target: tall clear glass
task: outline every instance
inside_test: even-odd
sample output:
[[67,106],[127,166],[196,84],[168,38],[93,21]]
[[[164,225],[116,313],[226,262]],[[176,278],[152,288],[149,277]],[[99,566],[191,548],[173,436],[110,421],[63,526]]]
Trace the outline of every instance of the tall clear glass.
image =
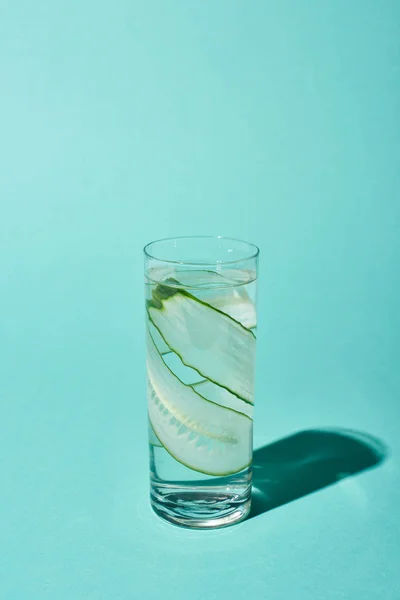
[[256,291],[259,250],[255,245],[231,238],[198,236],[151,241],[145,248],[146,335],[147,345],[147,385],[149,428],[151,504],[154,511],[162,518],[175,524],[195,528],[211,528],[229,525],[244,519],[250,511],[255,359],[257,318],[256,307]]

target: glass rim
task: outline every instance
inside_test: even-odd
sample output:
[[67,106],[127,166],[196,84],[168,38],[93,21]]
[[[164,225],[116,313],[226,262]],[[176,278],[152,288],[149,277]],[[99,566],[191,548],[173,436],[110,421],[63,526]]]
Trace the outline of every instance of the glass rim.
[[[154,240],[146,244],[143,248],[144,255],[150,259],[169,264],[176,264],[196,267],[200,267],[218,265],[230,265],[239,263],[258,258],[260,251],[256,244],[237,238],[226,236],[198,235],[194,235],[192,236],[179,236],[162,238]],[[209,262],[197,262],[182,260],[183,261],[164,259],[150,253],[150,247],[158,243],[165,242],[171,242],[175,240],[195,240],[197,239],[223,240],[240,243],[245,245],[252,249],[252,253],[242,258],[230,261],[220,260]]]

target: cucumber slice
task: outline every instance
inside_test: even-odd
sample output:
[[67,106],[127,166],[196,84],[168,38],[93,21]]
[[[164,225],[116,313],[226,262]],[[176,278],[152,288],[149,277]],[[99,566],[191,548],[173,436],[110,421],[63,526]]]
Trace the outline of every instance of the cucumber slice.
[[[175,279],[177,286],[187,289],[192,287],[191,293],[195,296],[232,317],[248,329],[253,329],[257,325],[255,304],[251,299],[245,287],[238,282],[243,281],[244,272],[232,270],[225,272],[225,275],[212,271],[205,270],[203,271],[195,270],[197,271],[184,271],[176,273]],[[254,275],[249,271],[248,276],[249,281],[254,280]]]
[[248,329],[253,329],[257,326],[256,313],[256,309],[254,304],[251,300],[246,290],[238,288],[239,289],[232,289],[229,294],[225,291],[224,295],[214,291],[214,296],[206,297],[206,301],[213,307],[218,309],[240,323]]
[[226,314],[186,292],[166,285],[158,285],[153,292],[153,300],[147,301],[147,309],[150,320],[157,329],[166,343],[181,359],[185,365],[194,369],[205,378],[226,389],[246,402],[253,404],[254,386],[254,371],[256,340],[254,333]]
[[147,370],[148,376],[148,404],[149,416],[154,432],[166,450],[178,461],[192,469],[208,475],[226,475],[239,472],[251,463],[252,449],[252,421],[246,416],[235,411],[218,405],[202,397],[193,388],[182,383],[169,369],[159,354],[150,334],[148,334]]
[[158,278],[158,283],[169,285],[169,281],[175,283],[171,286],[180,289],[189,290],[193,295],[224,312],[244,325],[247,329],[253,329],[257,326],[255,304],[249,295],[244,284],[253,282],[255,278],[254,272],[232,270],[224,271],[224,274],[208,270],[194,270],[196,271],[173,269],[165,270],[157,269],[151,275]]
[[236,396],[232,394],[227,390],[207,380],[202,381],[191,385],[196,392],[205,398],[221,406],[232,409],[245,415],[252,420],[253,416],[254,407],[240,399]]

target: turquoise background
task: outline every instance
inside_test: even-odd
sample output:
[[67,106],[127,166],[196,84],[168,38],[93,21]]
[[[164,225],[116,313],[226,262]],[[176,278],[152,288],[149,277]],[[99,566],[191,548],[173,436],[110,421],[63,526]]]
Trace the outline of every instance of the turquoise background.
[[[0,598],[6,600],[238,599],[269,598],[273,600],[400,599],[399,371],[400,3],[395,0],[281,0],[201,0],[94,1],[2,0],[0,7],[0,424]],[[153,238],[193,234],[222,234],[247,239],[261,245],[258,377],[255,438],[257,470],[261,490],[251,519],[233,528],[212,532],[193,532],[166,525],[151,513],[148,503],[142,273],[142,245]],[[346,444],[343,428],[362,431],[365,443]],[[303,433],[323,427],[333,428],[334,434]]]

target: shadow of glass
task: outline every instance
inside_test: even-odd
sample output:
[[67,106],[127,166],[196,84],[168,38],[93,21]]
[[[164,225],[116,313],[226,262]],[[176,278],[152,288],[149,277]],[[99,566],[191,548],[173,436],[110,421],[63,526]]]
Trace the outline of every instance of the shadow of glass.
[[343,429],[322,429],[301,431],[254,451],[253,464],[253,494],[252,507],[249,519],[333,484],[344,478],[374,467],[383,461],[387,455],[387,448],[381,441],[366,433]]

